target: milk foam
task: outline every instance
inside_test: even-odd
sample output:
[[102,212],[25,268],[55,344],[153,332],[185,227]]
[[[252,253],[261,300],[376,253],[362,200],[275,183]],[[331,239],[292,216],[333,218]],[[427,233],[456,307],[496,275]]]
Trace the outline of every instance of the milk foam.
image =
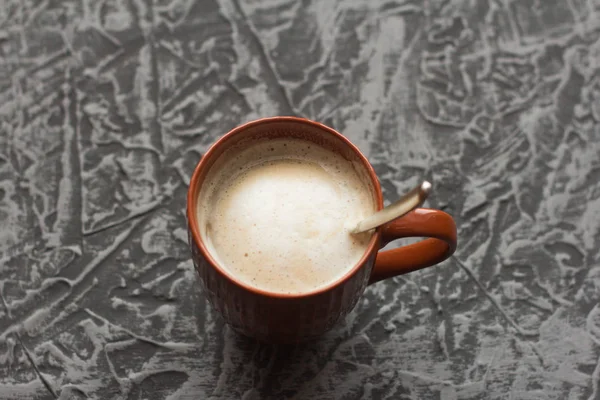
[[211,254],[219,264],[244,283],[270,292],[283,293],[300,293],[316,289],[336,280],[356,264],[365,252],[371,237],[370,233],[355,235],[349,233],[348,227],[374,212],[375,206],[370,190],[354,169],[352,164],[339,155],[309,142],[293,139],[284,139],[258,143],[249,148],[222,156],[207,175],[207,184],[201,191],[197,210],[201,234]]

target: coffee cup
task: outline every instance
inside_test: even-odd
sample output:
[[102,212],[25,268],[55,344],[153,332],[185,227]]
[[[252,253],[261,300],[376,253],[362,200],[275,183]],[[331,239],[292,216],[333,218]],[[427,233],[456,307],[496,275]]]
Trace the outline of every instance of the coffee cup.
[[[215,142],[198,163],[190,181],[187,202],[188,234],[193,261],[206,297],[211,304],[234,330],[243,335],[272,343],[296,343],[316,338],[329,330],[353,309],[367,286],[381,280],[435,265],[449,257],[456,249],[456,227],[452,217],[440,210],[419,208],[398,219],[371,231],[358,235],[350,233],[349,225],[383,207],[383,197],[375,171],[366,158],[348,139],[333,129],[317,122],[297,117],[272,117],[257,120],[238,126]],[[426,237],[419,242],[391,250],[379,251],[390,241],[408,237]]]

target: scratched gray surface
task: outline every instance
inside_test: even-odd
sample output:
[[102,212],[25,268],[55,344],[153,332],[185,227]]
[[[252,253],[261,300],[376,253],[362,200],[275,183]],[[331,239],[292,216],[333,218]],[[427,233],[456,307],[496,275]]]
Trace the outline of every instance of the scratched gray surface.
[[[600,399],[600,0],[315,1],[265,0],[114,0],[58,1],[0,0],[0,311],[0,399],[452,399]],[[393,199],[425,176],[433,181],[435,190],[430,206],[445,208],[458,221],[460,245],[455,258],[433,268],[372,286],[347,321],[318,342],[292,348],[261,345],[236,337],[208,307],[198,286],[186,246],[184,210],[187,184],[194,165],[213,140],[239,123],[263,116],[293,114],[319,120],[345,133],[367,154],[379,173],[386,199]]]

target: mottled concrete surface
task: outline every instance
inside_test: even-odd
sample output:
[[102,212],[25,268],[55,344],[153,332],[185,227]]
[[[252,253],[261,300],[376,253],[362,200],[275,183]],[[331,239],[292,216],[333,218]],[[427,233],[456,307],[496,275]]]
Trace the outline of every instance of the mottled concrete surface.
[[[522,399],[600,399],[600,0],[431,0],[425,1],[321,0],[77,0],[65,1],[1,0],[0,7],[0,399],[8,399]],[[378,172],[388,201],[427,176],[436,187],[430,205],[452,212],[458,222],[460,243],[456,256],[442,265],[372,286],[347,321],[317,343],[292,348],[261,345],[236,337],[207,305],[195,279],[186,243],[184,209],[187,184],[194,165],[215,138],[244,121],[270,115],[300,115],[329,124],[346,134],[368,155]]]

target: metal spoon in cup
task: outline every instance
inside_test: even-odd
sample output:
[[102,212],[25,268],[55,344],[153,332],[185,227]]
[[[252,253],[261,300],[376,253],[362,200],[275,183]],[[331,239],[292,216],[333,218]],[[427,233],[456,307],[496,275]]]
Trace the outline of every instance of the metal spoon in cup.
[[354,234],[364,232],[382,225],[400,217],[417,208],[424,203],[430,193],[432,186],[428,181],[424,181],[419,185],[403,196],[400,199],[359,222],[350,232]]

